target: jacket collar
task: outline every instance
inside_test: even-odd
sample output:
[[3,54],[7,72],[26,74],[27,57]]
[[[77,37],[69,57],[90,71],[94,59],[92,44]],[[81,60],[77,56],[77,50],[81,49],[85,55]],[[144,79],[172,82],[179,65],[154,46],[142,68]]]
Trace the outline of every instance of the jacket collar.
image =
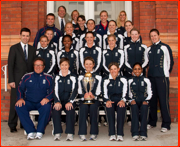
[[[60,69],[59,74],[61,77],[62,75],[62,73]],[[68,69],[68,74],[66,75],[70,75],[71,73]]]

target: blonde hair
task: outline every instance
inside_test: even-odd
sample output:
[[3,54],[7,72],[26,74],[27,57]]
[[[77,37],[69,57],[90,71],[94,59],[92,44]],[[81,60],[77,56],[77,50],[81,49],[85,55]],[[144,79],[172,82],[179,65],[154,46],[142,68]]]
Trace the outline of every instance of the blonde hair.
[[125,11],[123,10],[121,11],[120,12],[117,19],[117,26],[118,28],[122,26],[122,24],[119,17],[121,13],[125,13],[126,18],[125,21],[127,21],[127,15]]

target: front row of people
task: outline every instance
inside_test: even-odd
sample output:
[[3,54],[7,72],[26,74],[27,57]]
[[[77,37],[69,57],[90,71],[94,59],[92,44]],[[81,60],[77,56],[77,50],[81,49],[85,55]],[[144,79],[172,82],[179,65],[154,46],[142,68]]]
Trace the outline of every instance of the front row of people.
[[[127,81],[126,78],[120,76],[119,71],[120,71],[119,64],[115,62],[111,62],[108,67],[110,74],[104,78],[94,73],[95,60],[91,57],[85,57],[84,62],[85,72],[91,73],[94,82],[84,85],[85,79],[84,75],[80,75],[78,78],[69,71],[70,63],[69,58],[62,58],[60,61],[60,65],[61,69],[58,76],[53,77],[44,73],[45,63],[42,58],[39,57],[34,60],[34,72],[24,75],[19,85],[17,92],[18,100],[15,106],[17,113],[24,128],[27,133],[27,139],[41,139],[44,133],[45,128],[50,118],[51,110],[52,105],[53,130],[54,140],[59,140],[63,131],[61,124],[61,113],[63,109],[66,114],[66,132],[67,136],[66,140],[73,140],[75,119],[75,109],[76,105],[75,100],[79,94],[78,98],[80,98],[79,113],[79,130],[78,134],[80,137],[81,141],[86,141],[87,127],[88,112],[90,116],[90,140],[96,140],[98,135],[99,95],[102,94],[108,122],[110,141],[114,140],[123,141],[124,132],[123,132],[126,110],[126,100],[129,100],[131,107],[132,121],[131,132],[134,140],[146,140],[147,136],[148,101],[151,99],[152,94],[150,81],[142,75],[142,65],[139,63],[134,64],[133,71],[134,76]],[[38,109],[39,113],[37,130],[34,126],[29,116],[29,111]],[[92,104],[85,104],[84,102],[87,98],[94,101]],[[117,113],[117,125],[115,125],[115,110]],[[54,104],[51,103],[54,97]],[[115,126],[117,126],[117,132],[115,130]],[[139,120],[140,122],[140,132],[139,129]],[[116,132],[118,137],[116,139]],[[139,118],[139,113],[140,115],[140,121]],[[126,96],[128,92],[128,97]]]

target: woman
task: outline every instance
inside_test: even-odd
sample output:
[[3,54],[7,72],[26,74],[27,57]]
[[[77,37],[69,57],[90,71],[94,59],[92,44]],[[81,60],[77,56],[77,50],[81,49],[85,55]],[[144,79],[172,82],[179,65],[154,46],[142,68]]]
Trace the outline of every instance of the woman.
[[[87,125],[86,123],[88,116],[88,111],[90,115],[91,128],[90,126],[90,140],[95,140],[97,139],[98,131],[98,116],[99,112],[98,109],[99,105],[98,96],[100,95],[101,91],[101,76],[95,74],[94,71],[95,62],[93,58],[91,57],[86,57],[84,60],[84,65],[86,72],[90,72],[91,73],[93,78],[94,78],[94,85],[91,91],[89,92],[85,91],[87,90],[85,89],[82,81],[83,81],[84,75],[80,75],[78,79],[78,93],[80,97],[79,114],[79,130],[78,135],[80,135],[81,142],[86,140],[87,129]],[[94,99],[94,104],[83,104],[83,102],[86,98],[91,98],[93,101]],[[88,85],[87,87],[89,87]]]
[[[124,25],[125,26],[125,30],[126,30],[123,35],[124,37],[124,46],[131,43],[131,33],[130,32],[133,28],[134,27],[132,22],[129,20],[127,20]],[[142,39],[140,35],[139,38],[140,39],[139,42],[142,43]]]
[[86,33],[87,28],[86,27],[86,23],[85,25],[86,21],[85,16],[83,15],[79,15],[77,19],[77,22],[79,26],[79,28],[76,32],[76,36],[79,40],[80,38],[80,36],[85,33]]
[[73,24],[74,30],[75,35],[79,29],[79,26],[77,22],[77,19],[79,15],[79,12],[77,10],[73,10],[71,14],[71,23]]
[[[102,86],[103,99],[106,106],[106,113],[108,120],[109,131],[110,141],[116,140],[119,141],[123,141],[123,135],[124,137],[123,129],[125,117],[126,109],[125,104],[126,100],[127,86],[127,81],[125,78],[118,76],[119,72],[119,66],[117,62],[111,62],[108,67],[108,68],[110,72],[109,76],[103,79]],[[115,110],[117,113],[117,140],[115,135],[116,134],[115,129],[115,128]]]
[[143,72],[144,75],[146,75],[145,72],[145,67],[146,67],[148,63],[147,50],[147,46],[143,44],[141,44],[139,40],[140,40],[139,35],[140,37],[140,33],[139,30],[138,30],[134,28],[130,31],[131,37],[131,43],[127,45],[124,47],[125,59],[125,67],[124,76],[127,76],[125,77],[130,78],[132,75],[132,68],[135,63],[138,62],[142,64]]
[[107,40],[108,35],[113,34],[116,36],[117,40],[116,39],[116,44],[117,48],[122,49],[123,49],[123,37],[120,33],[119,35],[116,30],[117,26],[116,22],[113,20],[109,21],[109,22],[107,35],[106,33],[103,37],[103,49],[107,49],[108,43],[108,38]]
[[59,66],[59,70],[61,70],[60,67],[59,63],[61,59],[61,58],[65,57],[69,59],[70,61],[70,65],[69,69],[71,72],[72,73],[76,75],[78,75],[79,69],[79,55],[77,50],[73,49],[72,43],[73,41],[72,37],[69,35],[64,35],[62,39],[63,45],[64,46],[61,51],[58,52],[57,57],[57,65],[59,65],[58,68]]
[[46,66],[45,64],[44,72],[49,74],[52,75],[53,75],[55,71],[56,59],[55,53],[54,51],[49,49],[48,46],[48,41],[49,41],[47,36],[44,35],[40,37],[40,45],[41,47],[36,50],[36,55],[37,57],[41,57],[45,60]]
[[[79,50],[79,40],[73,32],[74,28],[72,23],[68,22],[69,23],[66,23],[65,27],[65,31],[64,35],[68,34],[69,35],[72,37],[73,42],[72,43],[73,49],[77,50],[78,52]],[[62,50],[63,46],[64,48],[62,40],[63,36],[62,35],[59,39],[59,51]]]
[[106,50],[103,50],[103,74],[104,76],[102,77],[109,75],[109,71],[108,66],[111,62],[117,62],[119,65],[120,70],[122,66],[123,68],[124,60],[124,51],[119,49],[119,48],[116,47],[116,36],[112,34],[110,34],[107,39],[108,39],[108,45]]
[[71,74],[70,70],[69,72],[70,62],[68,58],[63,58],[60,60],[60,64],[61,70],[59,73],[59,75],[56,75],[54,81],[54,98],[53,115],[52,113],[53,119],[53,128],[54,128],[53,132],[54,136],[54,140],[60,140],[61,135],[63,131],[62,129],[61,122],[61,114],[62,110],[64,110],[66,114],[66,129],[65,134],[66,132],[67,136],[66,140],[73,140],[74,131],[75,115],[75,102],[74,102],[77,95],[78,85],[77,77],[72,75]]
[[95,45],[94,41],[94,37],[93,32],[86,32],[85,37],[86,42],[87,42],[84,47],[81,48],[79,52],[79,66],[81,74],[84,74],[85,73],[84,60],[87,56],[91,56],[94,60],[95,61],[94,70],[95,73],[99,74],[100,70],[101,70],[102,58],[102,52],[101,48]]
[[123,35],[125,31],[125,26],[124,25],[127,20],[127,15],[125,11],[123,10],[122,12],[121,10],[119,14],[116,22],[117,22],[117,28],[118,26],[117,31],[117,32]]
[[161,132],[166,132],[170,129],[171,119],[169,111],[169,76],[172,69],[174,63],[171,48],[167,45],[161,42],[160,40],[159,31],[156,29],[152,29],[149,34],[151,40],[153,44],[148,49],[149,64],[148,77],[151,81],[153,94],[152,98],[150,102],[150,112],[149,116],[148,129],[153,128],[151,127],[156,127],[157,117],[157,99],[159,96],[159,102],[161,110],[162,122],[161,128]]
[[[148,103],[152,96],[151,84],[149,80],[150,79],[145,78],[142,74],[143,69],[140,63],[135,63],[133,66],[133,71],[134,77],[128,80],[128,86],[129,90],[128,94],[130,99],[129,101],[131,106],[131,112],[132,120],[131,131],[133,139],[134,140],[146,140],[147,136],[147,127],[148,109]],[[141,125],[139,129],[139,121]],[[140,134],[140,138],[139,136]]]

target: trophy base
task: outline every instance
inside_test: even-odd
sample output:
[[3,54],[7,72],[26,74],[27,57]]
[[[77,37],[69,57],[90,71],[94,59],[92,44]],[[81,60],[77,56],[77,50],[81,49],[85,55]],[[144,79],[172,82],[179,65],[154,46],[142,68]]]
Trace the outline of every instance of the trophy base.
[[83,104],[94,104],[94,100],[84,100]]

